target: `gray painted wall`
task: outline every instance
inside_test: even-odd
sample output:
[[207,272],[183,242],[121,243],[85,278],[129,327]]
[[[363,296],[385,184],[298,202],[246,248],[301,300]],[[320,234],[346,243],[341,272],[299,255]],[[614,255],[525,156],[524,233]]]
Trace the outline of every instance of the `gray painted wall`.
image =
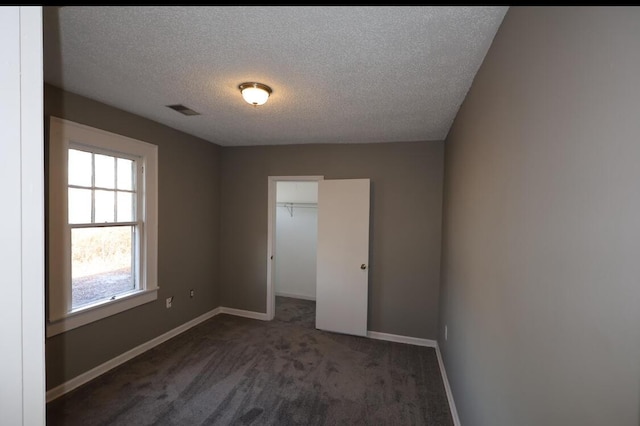
[[335,144],[226,148],[222,149],[220,282],[222,306],[261,312],[266,312],[267,202],[268,176],[299,175],[324,175],[325,179],[356,178],[370,178],[372,183],[369,286],[369,330],[430,339],[436,339],[439,284],[443,163],[443,143],[439,141],[425,142],[339,145]]
[[442,326],[448,325],[448,341],[444,341],[441,328],[440,343],[461,420],[465,426],[639,425],[640,405],[640,8],[599,8],[511,7],[460,111],[446,142],[445,213],[443,256]]
[[[218,296],[219,198],[219,175],[220,147],[213,144],[143,118],[45,84],[45,122],[52,115],[158,145],[159,177],[158,195],[159,199],[158,265],[159,299],[155,301],[102,320],[47,339],[46,353],[47,389],[52,388],[220,305]],[[174,296],[173,307],[166,310],[164,298]],[[195,298],[189,299],[189,289],[195,289]]]

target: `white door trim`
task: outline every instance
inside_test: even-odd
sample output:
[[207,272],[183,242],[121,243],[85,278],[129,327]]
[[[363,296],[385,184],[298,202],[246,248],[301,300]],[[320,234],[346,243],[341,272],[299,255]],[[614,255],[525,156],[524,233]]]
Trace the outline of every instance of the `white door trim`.
[[3,89],[0,98],[0,125],[3,130],[3,139],[0,145],[0,155],[2,166],[0,183],[4,205],[0,212],[2,240],[0,244],[0,270],[2,277],[2,289],[5,302],[0,314],[0,337],[3,341],[0,390],[0,410],[4,423],[15,425],[45,425],[44,290],[44,200],[43,85],[42,6],[12,6],[0,8],[0,50],[5,61],[0,71],[0,85]]
[[276,193],[278,181],[317,181],[324,180],[324,176],[268,176],[268,210],[267,214],[268,226],[268,231],[267,254],[266,258],[267,266],[267,313],[266,311],[267,320],[272,320],[275,315],[275,293],[273,259],[272,259],[275,254],[275,230],[276,208]]

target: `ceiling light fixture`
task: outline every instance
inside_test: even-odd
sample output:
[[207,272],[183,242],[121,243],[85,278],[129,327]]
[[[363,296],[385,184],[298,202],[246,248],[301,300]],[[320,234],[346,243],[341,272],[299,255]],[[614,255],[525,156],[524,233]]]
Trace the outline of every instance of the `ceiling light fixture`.
[[245,101],[253,106],[262,105],[267,102],[269,97],[272,92],[271,88],[263,84],[254,82],[246,82],[239,85],[239,88]]

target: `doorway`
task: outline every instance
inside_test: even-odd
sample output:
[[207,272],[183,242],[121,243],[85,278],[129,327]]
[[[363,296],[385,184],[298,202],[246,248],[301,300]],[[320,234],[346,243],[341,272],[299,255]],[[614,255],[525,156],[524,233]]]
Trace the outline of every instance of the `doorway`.
[[[370,206],[370,178],[325,180],[321,177],[269,177],[268,214],[267,293],[267,320],[273,320],[276,313],[276,293],[301,296],[304,291],[311,298],[315,288],[315,301],[298,311],[315,314],[314,326],[319,329],[347,334],[367,336],[369,228]],[[289,242],[289,247],[280,254],[277,233],[292,232],[278,229],[278,213],[282,214],[281,222],[293,220],[296,203],[305,199],[278,197],[280,183],[283,196],[287,187],[291,190],[312,182],[316,184],[312,186],[315,202],[315,221],[316,229],[314,237],[305,239],[315,241],[315,247],[300,248]],[[296,257],[303,251],[307,251],[305,263],[311,267],[301,273],[311,284],[291,290],[286,288],[286,283],[276,284],[277,280],[287,275],[282,268],[300,261],[299,259],[278,259],[281,254],[286,258],[287,252]],[[298,300],[284,297],[277,300],[286,303]],[[304,208],[313,203],[300,202],[298,206]]]
[[314,181],[278,181],[276,185],[276,209],[275,242],[274,273],[275,296],[316,301],[316,258],[317,236],[317,200],[318,184]]
[[323,176],[270,176],[268,183],[268,247],[267,270],[267,315],[269,320],[274,319],[276,312],[276,297],[292,299],[316,300],[316,252],[317,230],[317,201],[318,181],[323,180]]

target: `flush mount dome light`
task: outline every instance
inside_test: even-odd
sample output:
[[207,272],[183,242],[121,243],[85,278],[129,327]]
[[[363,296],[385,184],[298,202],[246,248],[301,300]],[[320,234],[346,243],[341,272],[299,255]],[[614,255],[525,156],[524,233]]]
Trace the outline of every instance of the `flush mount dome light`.
[[255,106],[262,105],[267,102],[269,96],[272,92],[271,88],[263,84],[254,82],[247,82],[239,85],[239,88],[245,101],[250,104]]

